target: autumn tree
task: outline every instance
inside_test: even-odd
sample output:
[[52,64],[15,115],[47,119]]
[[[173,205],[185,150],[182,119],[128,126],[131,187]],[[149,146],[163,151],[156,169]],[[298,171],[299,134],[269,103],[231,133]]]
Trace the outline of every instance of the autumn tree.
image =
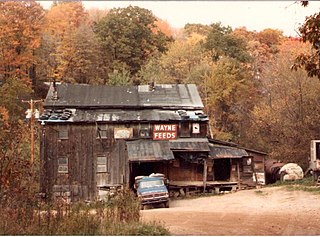
[[187,23],[184,27],[184,31],[187,36],[189,36],[195,33],[200,35],[207,36],[209,34],[211,27],[207,25],[199,24],[193,24]]
[[253,108],[258,95],[257,88],[253,79],[251,71],[238,61],[236,59],[225,57],[220,60],[212,67],[212,71],[205,77],[205,83],[207,110],[210,120],[210,124],[213,132],[213,136],[218,139],[232,141],[240,143],[245,143],[245,138],[246,128],[250,126],[248,115]]
[[320,83],[316,78],[310,78],[304,70],[291,71],[290,68],[296,56],[302,53],[308,53],[308,45],[302,43],[294,39],[288,39],[279,48],[279,52],[277,56],[264,71],[262,75],[264,86],[264,100],[257,104],[252,114],[254,122],[250,130],[251,134],[251,139],[257,147],[270,151],[271,158],[277,159],[286,162],[295,162],[306,168],[307,159],[309,152],[309,144],[311,139],[317,139],[319,132],[319,123],[318,125],[320,111],[318,107]]
[[44,15],[44,11],[40,4],[33,1],[16,1],[0,2],[0,3],[0,80],[4,81],[10,78],[16,77],[27,82],[31,79],[34,85],[36,81],[35,68],[37,64],[37,59],[34,52],[40,47],[40,37],[42,24]]
[[308,17],[307,17],[303,25],[299,29],[300,34],[301,32],[301,37],[303,42],[309,42],[312,47],[312,51],[308,53],[302,53],[297,56],[293,69],[304,68],[310,77],[315,76],[320,79],[320,36],[319,32],[320,28],[320,13],[316,13]]
[[101,65],[99,46],[97,39],[93,33],[88,14],[85,10],[81,2],[59,2],[53,5],[46,15],[45,20],[45,27],[43,33],[43,38],[41,50],[39,54],[41,59],[42,65],[40,74],[46,79],[52,77],[56,73],[60,79],[66,82],[76,83],[102,83],[100,80],[101,76],[100,73],[103,68]]
[[[168,50],[166,54],[162,54],[157,63],[158,65],[154,65],[154,75],[148,80],[153,80],[159,83],[195,83],[200,84],[201,78],[205,73],[209,66],[204,55],[204,50],[202,46],[204,36],[194,34],[185,40],[177,40],[169,46]],[[152,60],[151,63],[155,63]],[[159,66],[161,69],[157,69]]]
[[236,28],[231,34],[247,42],[246,49],[251,58],[251,63],[246,66],[251,69],[253,74],[253,78],[257,80],[261,80],[261,74],[263,71],[273,59],[276,55],[278,53],[279,49],[278,49],[282,42],[284,38],[281,31],[277,30],[269,29],[262,30],[264,31],[256,32],[249,31],[244,27]]
[[98,36],[103,47],[103,51],[109,58],[110,68],[110,72],[116,70],[120,71],[124,69],[129,71],[131,75],[135,75],[140,69],[155,52],[165,52],[167,49],[167,44],[172,40],[158,29],[155,24],[156,18],[149,10],[137,7],[130,6],[126,8],[117,8],[111,9],[107,16],[95,25],[95,32]]
[[157,18],[156,22],[155,20],[156,29],[154,33],[157,33],[155,32],[159,31],[163,33],[168,37],[173,37],[173,33],[174,34],[172,29],[169,23],[166,21],[159,18]]

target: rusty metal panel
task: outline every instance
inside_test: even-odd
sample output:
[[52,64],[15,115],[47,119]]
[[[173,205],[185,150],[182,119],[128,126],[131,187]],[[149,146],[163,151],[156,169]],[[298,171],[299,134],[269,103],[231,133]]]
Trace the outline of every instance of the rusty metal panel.
[[184,139],[171,140],[170,143],[170,147],[172,150],[181,151],[202,151],[207,152],[205,151],[210,151],[209,144],[209,142],[207,138],[186,138]]
[[214,159],[231,158],[239,158],[248,157],[248,153],[243,149],[241,149],[234,147],[218,145],[211,144],[209,145],[210,149],[210,154],[209,152],[210,157]]
[[141,140],[137,140],[135,141],[128,141],[126,142],[129,159],[129,161],[134,162],[143,162],[154,161],[173,160],[174,158],[172,151],[170,149],[168,141],[163,141]]

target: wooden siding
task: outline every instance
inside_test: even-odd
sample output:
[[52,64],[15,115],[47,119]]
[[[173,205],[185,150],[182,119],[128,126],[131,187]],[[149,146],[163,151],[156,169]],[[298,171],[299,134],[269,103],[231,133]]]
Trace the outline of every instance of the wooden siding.
[[[44,167],[46,175],[42,175],[42,184],[49,186],[42,189],[48,188],[48,192],[52,194],[62,192],[67,192],[67,196],[71,195],[73,200],[84,199],[93,200],[97,195],[97,185],[106,184],[106,186],[111,186],[122,185],[128,183],[129,176],[128,171],[128,162],[124,140],[113,140],[113,131],[111,127],[107,127],[107,139],[99,139],[97,136],[97,127],[94,125],[72,125],[46,125],[45,147],[42,147],[45,161]],[[107,160],[107,173],[97,173],[97,156],[105,156]],[[68,160],[68,173],[58,173],[58,159],[65,156]],[[62,127],[67,128],[68,134],[68,139],[58,139],[59,129]]]
[[[132,139],[151,139],[144,137],[140,137],[139,123],[113,124],[73,123],[46,123],[44,133],[41,144],[41,152],[43,164],[43,171],[41,177],[41,186],[42,192],[56,196],[66,196],[72,200],[92,200],[96,199],[99,193],[99,189],[114,186],[128,185],[132,183],[132,174],[130,175],[128,155],[126,147],[126,139],[114,139],[114,128],[128,128],[132,129]],[[171,162],[154,164],[152,170],[166,174],[170,179],[180,181],[198,181],[203,179],[203,165],[181,161],[182,166],[176,168]],[[106,172],[97,172],[97,157],[106,157]],[[200,126],[200,134],[193,134],[190,131],[191,137],[205,137],[207,125],[206,122],[199,122]],[[67,172],[58,172],[59,167],[58,162],[59,158],[67,159],[68,165]],[[152,134],[153,125],[150,122],[150,134]],[[139,169],[139,165],[134,167]]]

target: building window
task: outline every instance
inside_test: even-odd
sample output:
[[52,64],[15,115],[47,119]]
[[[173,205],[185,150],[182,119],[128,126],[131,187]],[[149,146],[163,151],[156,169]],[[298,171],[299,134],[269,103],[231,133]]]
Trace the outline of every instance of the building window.
[[103,173],[107,172],[107,157],[105,156],[98,156],[97,159],[97,173]]
[[60,157],[59,159],[58,157],[58,173],[59,173],[63,174],[68,173],[68,158],[64,157]]
[[190,123],[188,122],[182,122],[180,125],[180,137],[189,137],[191,136],[190,131]]
[[98,128],[97,133],[97,138],[100,139],[107,139],[108,138],[107,135],[107,130],[105,130]]
[[139,135],[142,138],[150,138],[151,136],[150,129],[151,131],[150,126],[150,124],[140,124]]
[[68,139],[68,131],[66,127],[60,127],[58,131],[58,139],[62,140],[64,139]]
[[96,133],[97,131],[96,138],[99,139],[108,139],[108,125],[104,124],[99,124],[101,125],[96,125]]

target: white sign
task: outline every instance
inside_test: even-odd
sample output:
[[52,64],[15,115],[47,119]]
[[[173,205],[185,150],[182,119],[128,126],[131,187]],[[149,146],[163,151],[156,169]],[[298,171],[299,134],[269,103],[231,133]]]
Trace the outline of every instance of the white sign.
[[114,128],[114,138],[117,139],[127,139],[132,138],[133,134],[133,128]]

